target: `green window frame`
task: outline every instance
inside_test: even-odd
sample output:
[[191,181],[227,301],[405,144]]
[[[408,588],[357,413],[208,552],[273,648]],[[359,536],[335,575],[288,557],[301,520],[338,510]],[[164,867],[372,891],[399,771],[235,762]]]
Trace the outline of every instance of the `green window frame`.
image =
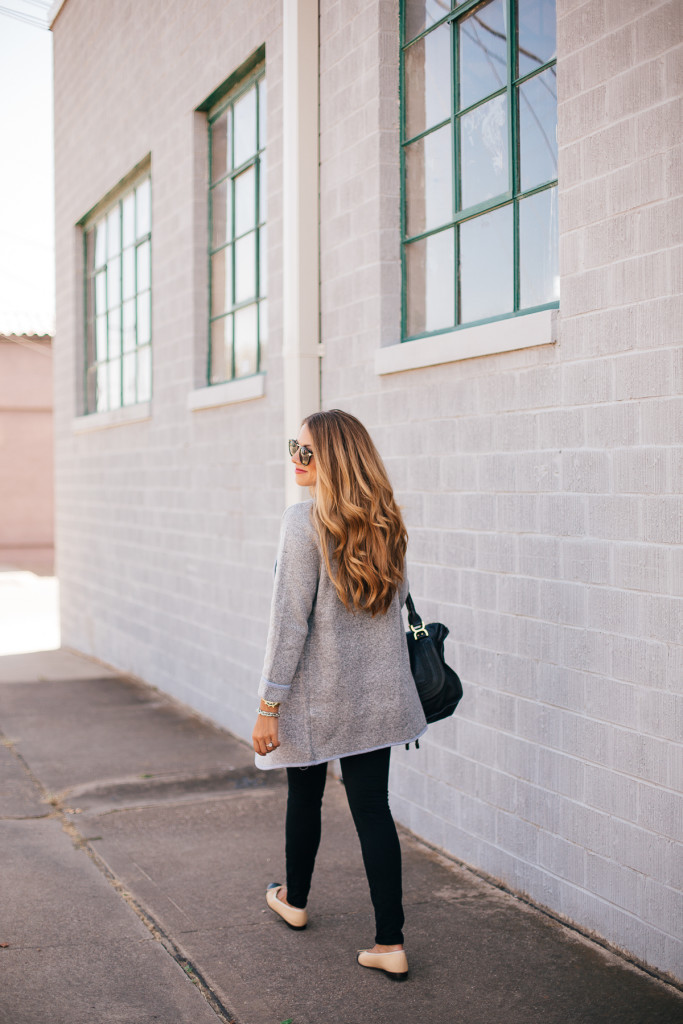
[[556,0],[473,0],[449,4],[439,0],[401,0],[400,106],[401,141],[402,341],[430,336],[559,305],[557,185]]
[[266,89],[265,66],[260,64],[236,85],[209,113],[209,324],[207,377],[209,385],[262,373],[266,368],[268,325],[267,317],[266,134]]
[[115,201],[106,204],[85,222],[83,233],[85,280],[85,362],[84,409],[86,414],[107,411],[151,399],[152,383],[151,238],[151,178],[149,172],[135,180]]

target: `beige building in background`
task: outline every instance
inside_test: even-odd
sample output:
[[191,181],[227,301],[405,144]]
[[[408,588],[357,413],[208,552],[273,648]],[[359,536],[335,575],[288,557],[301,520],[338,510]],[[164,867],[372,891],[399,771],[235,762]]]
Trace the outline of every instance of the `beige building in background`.
[[0,565],[46,573],[51,573],[54,557],[54,511],[52,393],[52,339],[48,334],[0,334]]
[[392,759],[392,806],[398,819],[429,842],[661,973],[683,977],[681,865],[682,555],[681,59],[683,7],[675,0],[494,0],[483,4],[372,0],[222,0],[116,3],[65,0],[54,5],[57,305],[55,348],[56,542],[64,643],[161,688],[248,739],[264,648],[280,515],[290,500],[286,443],[312,408],[341,406],[365,421],[385,459],[407,520],[411,590],[422,615],[450,626],[447,655],[462,677],[466,695],[455,717],[431,727],[419,751],[398,749]]

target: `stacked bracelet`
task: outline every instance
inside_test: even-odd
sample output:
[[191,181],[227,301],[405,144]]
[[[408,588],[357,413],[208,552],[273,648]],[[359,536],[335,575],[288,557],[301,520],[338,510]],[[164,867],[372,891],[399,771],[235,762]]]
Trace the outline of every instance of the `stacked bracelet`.
[[281,713],[277,712],[263,711],[260,707],[257,709],[259,715],[265,717],[270,717],[279,718]]
[[277,708],[280,702],[276,702],[267,700],[265,698],[261,698],[263,704],[265,704],[267,708],[272,709]]

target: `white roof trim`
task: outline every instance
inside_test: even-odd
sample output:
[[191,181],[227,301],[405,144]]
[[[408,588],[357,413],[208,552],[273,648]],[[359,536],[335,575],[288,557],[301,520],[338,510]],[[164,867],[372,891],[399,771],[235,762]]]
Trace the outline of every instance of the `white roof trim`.
[[66,2],[66,0],[54,0],[48,12],[48,27],[51,29],[59,13]]

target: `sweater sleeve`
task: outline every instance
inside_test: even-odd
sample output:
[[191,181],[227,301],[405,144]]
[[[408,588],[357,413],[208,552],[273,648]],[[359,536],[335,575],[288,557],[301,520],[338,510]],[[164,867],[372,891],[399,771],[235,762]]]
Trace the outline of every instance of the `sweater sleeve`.
[[298,504],[289,507],[283,515],[276,567],[268,636],[262,674],[258,690],[259,697],[281,703],[286,701],[308,634],[308,620],[317,594],[320,566],[320,555],[316,535],[309,518],[309,505]]

